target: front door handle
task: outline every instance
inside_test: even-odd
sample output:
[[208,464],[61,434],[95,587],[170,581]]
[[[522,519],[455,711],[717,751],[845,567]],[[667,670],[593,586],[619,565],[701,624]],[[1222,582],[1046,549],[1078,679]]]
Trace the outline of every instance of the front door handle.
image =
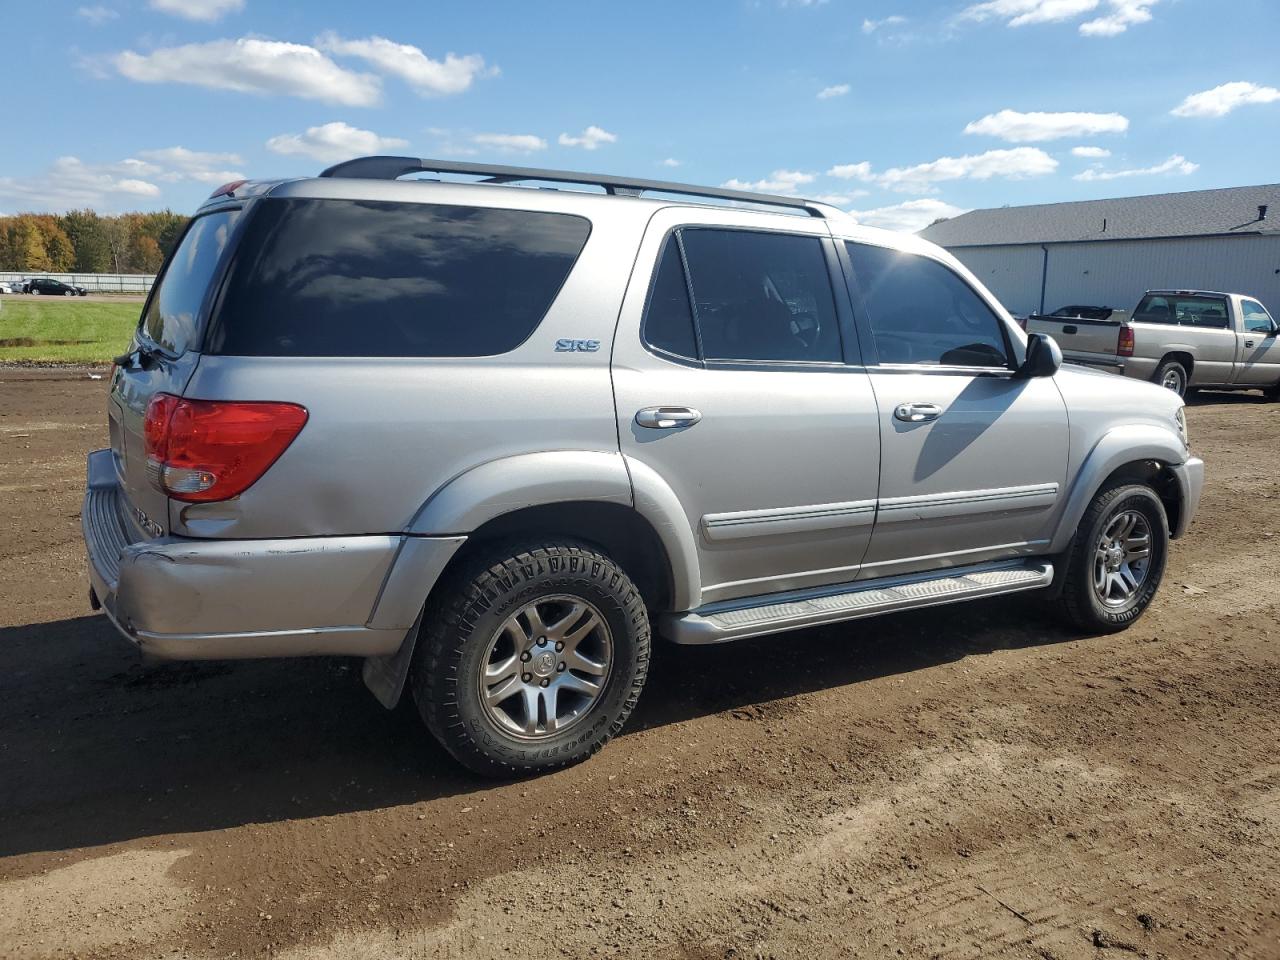
[[1245,340],[1244,345],[1247,348],[1251,348],[1255,346],[1255,340]]
[[693,408],[672,406],[662,406],[645,408],[638,411],[635,417],[635,421],[639,426],[654,429],[672,429],[688,427],[697,424],[701,419],[701,413]]
[[927,422],[935,420],[941,415],[942,409],[937,404],[922,402],[900,403],[895,409],[894,414],[895,418],[901,421],[911,423]]

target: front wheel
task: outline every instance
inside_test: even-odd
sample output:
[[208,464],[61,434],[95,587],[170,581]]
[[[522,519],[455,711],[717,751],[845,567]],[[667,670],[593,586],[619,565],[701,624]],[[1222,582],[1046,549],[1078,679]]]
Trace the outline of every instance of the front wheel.
[[64,296],[69,297],[73,296],[75,295],[73,291],[67,290],[69,291],[64,291]]
[[1110,633],[1125,629],[1146,611],[1157,591],[1166,565],[1169,537],[1167,516],[1162,502],[1150,487],[1140,484],[1121,484],[1100,490],[1084,514],[1066,560],[1060,604],[1066,617],[1080,629],[1093,633]]
[[590,757],[621,729],[638,699],[646,677],[650,652],[650,626],[641,595],[626,573],[608,557],[589,546],[573,542],[548,542],[520,549],[494,550],[446,585],[447,594],[427,612],[410,680],[416,706],[431,732],[460,763],[481,774],[502,777],[529,775],[570,765]]
[[29,291],[31,295],[39,295],[40,291],[36,288],[32,287]]

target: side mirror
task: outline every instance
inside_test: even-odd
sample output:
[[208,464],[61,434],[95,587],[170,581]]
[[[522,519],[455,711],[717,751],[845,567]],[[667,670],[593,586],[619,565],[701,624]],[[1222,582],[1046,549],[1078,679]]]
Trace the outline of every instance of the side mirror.
[[1049,377],[1057,373],[1063,362],[1061,349],[1053,338],[1045,334],[1031,333],[1028,337],[1026,359],[1016,372],[1018,376],[1024,378]]

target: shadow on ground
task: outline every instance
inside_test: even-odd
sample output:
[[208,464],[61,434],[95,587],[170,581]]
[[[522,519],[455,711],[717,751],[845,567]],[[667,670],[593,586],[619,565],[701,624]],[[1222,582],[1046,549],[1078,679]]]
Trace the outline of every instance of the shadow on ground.
[[[321,660],[145,665],[102,617],[86,617],[0,630],[0,856],[91,846],[136,838],[389,807],[483,789],[490,785],[459,770],[422,728],[410,708],[386,713],[362,687],[357,660]],[[1070,639],[1070,635],[1037,619],[1036,600],[1004,599],[905,614],[714,647],[658,646],[650,681],[629,730],[649,729],[727,710],[746,709],[802,693],[915,670],[971,655]]]

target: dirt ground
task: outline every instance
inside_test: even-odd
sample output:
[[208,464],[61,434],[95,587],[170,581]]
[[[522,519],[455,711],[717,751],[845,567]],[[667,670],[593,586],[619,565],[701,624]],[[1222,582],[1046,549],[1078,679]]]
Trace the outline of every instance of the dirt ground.
[[0,957],[541,958],[603,956],[657,960],[770,957],[1280,958],[1280,408],[1253,396],[1208,395],[1189,409],[1192,444],[1209,464],[1205,500],[1189,538],[1176,544],[1158,603],[1138,625],[1118,637],[1076,636],[1039,615],[1037,600],[986,601],[710,649],[659,647],[650,684],[627,732],[587,765],[524,783],[490,784],[460,773],[407,712],[385,713],[362,688],[355,661],[258,662],[147,667],[88,609],[78,522],[84,453],[105,443],[103,382],[41,378],[9,369],[0,377]]

